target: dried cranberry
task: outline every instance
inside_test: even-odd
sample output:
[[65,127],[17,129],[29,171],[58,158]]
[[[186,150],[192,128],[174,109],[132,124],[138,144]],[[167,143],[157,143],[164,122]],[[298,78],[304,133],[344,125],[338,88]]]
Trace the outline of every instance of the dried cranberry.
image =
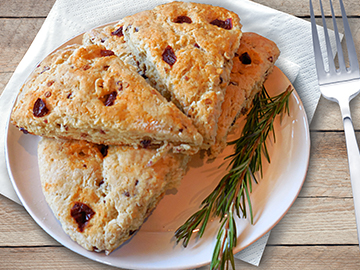
[[192,23],[192,22],[191,18],[190,18],[186,16],[178,16],[174,21],[174,23],[188,23],[188,24]]
[[162,58],[165,62],[171,66],[175,63],[177,59],[175,54],[171,46],[168,45],[165,49],[162,55]]
[[130,197],[130,193],[127,191],[125,193],[124,191],[124,195],[127,197]]
[[245,65],[251,64],[251,60],[250,55],[246,52],[244,53],[243,54],[239,56],[240,61]]
[[104,57],[110,56],[114,55],[114,52],[110,50],[101,50],[100,53],[101,56]]
[[56,81],[52,80],[47,82],[47,86],[50,87],[53,83],[54,85],[54,82]]
[[103,179],[99,182],[99,186],[100,186],[104,183],[104,179]]
[[267,59],[272,63],[273,61],[273,57],[271,56]]
[[44,66],[43,70],[39,73],[41,74],[50,69],[50,67],[46,66]]
[[100,145],[100,151],[103,157],[106,157],[108,153],[108,149],[110,147],[106,145]]
[[110,106],[114,105],[114,101],[115,101],[117,96],[117,92],[115,91],[111,92],[110,94],[106,95],[105,94],[105,98],[104,105],[106,106]]
[[48,112],[49,111],[46,106],[45,102],[40,98],[38,98],[34,104],[33,109],[33,115],[36,117],[41,117],[45,116]]
[[123,27],[124,26],[120,26],[119,28],[112,32],[111,31],[111,35],[116,35],[114,36],[122,37],[123,35],[123,31],[122,33]]
[[229,18],[224,21],[219,19],[216,19],[210,22],[210,24],[215,25],[221,28],[228,30],[232,29],[233,25],[232,24],[232,20],[233,19]]
[[21,133],[22,131],[24,135],[25,133],[25,135],[29,133],[25,128],[21,127],[20,129]]
[[80,232],[84,232],[83,231],[89,220],[93,217],[95,213],[90,207],[85,204],[81,202],[75,202],[74,206],[71,209],[71,215],[75,220],[78,225]]
[[141,144],[143,148],[146,148],[150,146],[151,142],[151,140],[150,139],[147,139],[140,141],[140,145]]
[[118,91],[122,91],[123,90],[123,86],[122,81],[117,81],[116,84],[118,88]]
[[91,65],[89,64],[87,64],[85,65],[81,68],[85,71],[91,68]]
[[200,46],[196,43],[193,45],[197,48],[200,48]]

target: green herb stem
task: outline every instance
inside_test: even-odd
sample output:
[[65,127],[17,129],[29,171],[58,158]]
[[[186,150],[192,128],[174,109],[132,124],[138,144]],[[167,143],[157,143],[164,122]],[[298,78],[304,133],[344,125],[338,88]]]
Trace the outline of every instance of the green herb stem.
[[[234,153],[225,158],[225,160],[230,159],[227,173],[219,182],[215,188],[204,200],[200,206],[201,209],[196,212],[181,226],[176,230],[175,235],[178,244],[181,240],[185,248],[188,244],[194,231],[199,238],[203,236],[210,217],[218,217],[221,224],[219,228],[215,246],[210,267],[212,269],[228,269],[230,263],[234,269],[234,263],[233,250],[237,243],[237,228],[235,219],[235,215],[241,218],[246,218],[249,214],[251,224],[253,224],[253,214],[250,196],[252,189],[252,182],[258,183],[254,173],[259,171],[262,178],[263,177],[262,166],[262,157],[265,157],[266,161],[270,163],[270,156],[266,142],[269,135],[273,134],[274,144],[276,140],[274,126],[274,122],[277,115],[281,116],[284,112],[289,114],[289,98],[292,91],[290,86],[282,93],[274,97],[270,97],[264,87],[261,92],[256,95],[254,99],[252,108],[247,115],[245,124],[240,137],[234,141],[228,143],[234,146]],[[249,213],[246,211],[248,206]]]

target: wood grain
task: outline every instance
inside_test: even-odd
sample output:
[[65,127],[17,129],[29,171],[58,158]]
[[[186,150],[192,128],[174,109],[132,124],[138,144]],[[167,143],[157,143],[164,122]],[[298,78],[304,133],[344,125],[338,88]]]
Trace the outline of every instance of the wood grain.
[[[261,263],[258,267],[250,265],[239,260],[235,260],[236,269],[243,269],[248,270],[263,269],[270,270],[274,269],[278,270],[301,269],[313,270],[330,269],[360,269],[360,264],[359,247],[351,245],[337,246],[319,246],[267,246],[262,259]],[[90,260],[74,253],[63,247],[38,247],[32,248],[21,247],[17,248],[3,248],[0,253],[0,269],[6,270],[11,269],[35,269],[42,270],[55,269],[59,270],[78,269],[98,270],[107,269],[120,269],[101,264]],[[209,265],[197,269],[204,270],[209,269]]]
[[0,17],[9,18],[14,17],[12,18],[35,17],[46,17],[48,14],[51,8],[55,2],[55,0],[44,0],[40,1],[26,0],[2,0],[0,3]]
[[33,19],[23,18],[18,19],[0,19],[0,73],[6,73],[13,72],[21,60],[24,55],[31,44],[36,35],[44,21],[44,19],[40,18]]
[[[357,239],[352,197],[343,129],[339,110],[336,104],[321,98],[311,125],[311,158],[305,183],[296,201],[282,220],[273,229],[259,268],[237,260],[235,269],[360,269],[360,254]],[[0,269],[118,269],[95,262],[76,254],[62,246],[39,227],[22,206],[0,196]],[[55,0],[2,0],[0,6],[0,94],[42,25]],[[309,20],[308,0],[255,0],[261,4]],[[360,57],[360,6],[357,0],[344,0],[355,42],[357,51]],[[351,103],[354,125],[356,129],[360,131],[360,98],[356,97]],[[327,1],[323,1],[326,14],[330,15]],[[318,4],[315,4],[315,14],[320,15]],[[201,270],[209,269],[208,265],[201,268]],[[331,27],[329,17],[326,22]],[[321,19],[316,20],[321,26]],[[339,14],[338,6],[335,13]],[[360,139],[360,132],[356,135]]]

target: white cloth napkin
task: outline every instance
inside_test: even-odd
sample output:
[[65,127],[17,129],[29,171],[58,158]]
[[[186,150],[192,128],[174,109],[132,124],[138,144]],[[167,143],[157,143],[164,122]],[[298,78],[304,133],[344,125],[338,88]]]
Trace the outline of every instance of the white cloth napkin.
[[[20,202],[11,184],[6,167],[4,147],[6,129],[12,104],[20,87],[31,72],[44,57],[67,40],[92,28],[109,22],[116,21],[123,17],[146,9],[150,9],[162,3],[171,2],[170,0],[131,0],[57,0],[32,44],[17,68],[0,98],[0,193],[20,204]],[[295,88],[302,100],[310,123],[320,96],[315,69],[312,46],[310,23],[298,18],[246,0],[211,0],[201,1],[192,0],[196,2],[200,2],[222,6],[239,14],[244,31],[256,32],[276,42],[281,51],[281,56],[277,62],[277,65],[293,83]],[[237,258],[255,265],[259,264],[269,236],[269,232],[251,246],[236,254]]]

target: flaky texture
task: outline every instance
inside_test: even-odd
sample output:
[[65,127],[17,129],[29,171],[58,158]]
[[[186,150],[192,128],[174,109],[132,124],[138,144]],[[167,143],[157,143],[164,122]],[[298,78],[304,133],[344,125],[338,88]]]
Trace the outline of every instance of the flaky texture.
[[100,45],[91,45],[87,46],[73,45],[57,51],[45,59],[35,70],[28,81],[23,86],[18,97],[11,116],[11,122],[24,131],[37,135],[56,138],[81,139],[100,144],[127,145],[145,147],[162,145],[166,143],[171,143],[176,151],[196,152],[202,143],[202,137],[197,131],[190,120],[172,103],[167,101],[160,93],[149,85],[137,72],[133,66],[125,63],[121,60],[111,51]]
[[147,162],[154,154],[156,150],[146,149],[135,149],[131,147],[119,146],[111,146],[107,148],[84,141],[68,140],[60,140],[44,138],[38,144],[38,157],[41,183],[46,200],[65,232],[75,241],[88,250],[100,252],[105,251],[107,255],[132,236],[137,229],[143,224],[144,220],[156,206],[167,189],[177,187],[185,173],[188,160],[188,156],[169,152],[161,157],[153,166],[147,166]]
[[222,112],[218,122],[218,129],[215,144],[210,147],[210,157],[215,157],[224,150],[227,145],[227,136],[231,129],[233,123],[240,114],[245,114],[250,107],[254,96],[261,90],[268,75],[272,72],[274,64],[280,53],[279,49],[274,42],[255,33],[243,33],[240,46],[234,59],[234,64],[231,73],[231,79],[226,91],[225,100],[222,105]]
[[[116,25],[99,32],[95,31],[85,36],[85,39],[93,43],[100,43],[110,48],[116,47],[121,50],[113,50],[120,55],[124,55],[124,51],[129,52],[135,57],[135,66],[141,70],[141,74],[148,79],[151,85],[157,89],[169,100],[173,101],[184,113],[190,117],[204,139],[202,148],[206,149],[214,142],[217,129],[217,121],[221,112],[221,105],[223,101],[226,88],[229,82],[233,56],[238,48],[241,35],[241,26],[239,17],[234,13],[222,8],[204,4],[177,2],[173,2],[156,7],[152,10],[142,12],[126,17]],[[117,29],[121,32],[119,36],[112,34]],[[120,49],[124,45],[125,49]]]

